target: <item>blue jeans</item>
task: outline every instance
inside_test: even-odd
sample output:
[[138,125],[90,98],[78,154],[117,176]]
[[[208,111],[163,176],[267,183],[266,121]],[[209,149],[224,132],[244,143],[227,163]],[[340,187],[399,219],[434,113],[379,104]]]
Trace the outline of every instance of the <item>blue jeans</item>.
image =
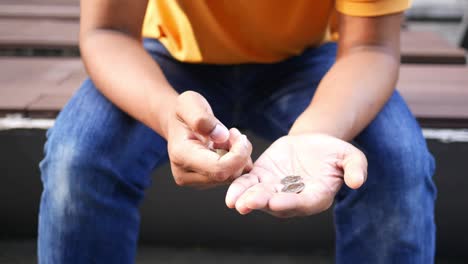
[[[40,263],[133,263],[135,256],[140,221],[138,207],[150,182],[151,173],[158,165],[167,160],[166,141],[156,133],[117,108],[98,91],[91,80],[87,80],[60,113],[54,126],[48,132],[44,159],[40,165],[44,190],[42,194],[39,218],[39,238],[38,254]],[[434,203],[436,192],[432,179],[434,162],[417,123],[399,94],[396,91],[372,123],[355,138],[355,142],[366,154],[369,163],[367,183],[357,191],[344,187],[337,196],[334,209],[336,229],[336,262],[341,263],[432,263],[435,249]],[[146,38],[143,45],[160,66],[170,83],[180,92],[190,88],[204,95],[210,103],[216,116],[226,125],[247,128],[272,141],[286,134],[297,117],[308,105],[321,79],[333,64],[336,52],[336,43],[306,50],[302,55],[274,64],[210,65],[180,63],[172,58],[160,43]]]

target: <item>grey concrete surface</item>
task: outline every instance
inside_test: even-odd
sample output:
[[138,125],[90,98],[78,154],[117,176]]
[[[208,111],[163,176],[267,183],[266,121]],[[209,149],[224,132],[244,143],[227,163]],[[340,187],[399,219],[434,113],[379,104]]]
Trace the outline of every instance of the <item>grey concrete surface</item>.
[[[333,257],[320,252],[316,252],[312,254],[307,254],[299,252],[274,252],[264,249],[258,250],[250,248],[238,249],[218,249],[195,247],[170,247],[146,245],[139,246],[137,257],[135,263],[138,264],[152,264],[156,263],[173,264],[181,264],[185,263],[196,264],[232,264],[245,263],[268,264],[307,264],[311,263],[318,264],[329,264],[333,263]],[[5,264],[27,264],[36,263],[36,243],[32,240],[24,240],[20,241],[0,241],[0,263]]]
[[[219,249],[196,247],[169,247],[150,245],[143,245],[139,247],[135,263],[138,264],[152,264],[156,263],[171,264],[183,264],[187,263],[194,264],[236,264],[243,263],[247,264],[251,263],[260,264],[330,264],[334,263],[333,256],[326,252],[315,252],[309,253],[289,251],[274,251],[266,249],[245,248],[227,249]],[[34,240],[22,240],[20,241],[10,240],[8,241],[0,241],[0,263],[5,264],[29,264],[36,263],[36,245]],[[463,264],[467,261],[461,260],[440,258],[435,263],[442,264]]]

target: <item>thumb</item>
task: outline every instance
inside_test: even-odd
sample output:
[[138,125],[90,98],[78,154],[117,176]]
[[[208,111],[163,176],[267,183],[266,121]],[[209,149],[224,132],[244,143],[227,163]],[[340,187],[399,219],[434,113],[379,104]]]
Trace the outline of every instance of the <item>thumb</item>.
[[344,180],[346,185],[351,188],[354,189],[361,187],[367,178],[367,169],[368,165],[367,160],[364,154],[358,149],[351,145],[351,148],[346,155],[345,153],[344,159],[342,163],[342,167],[344,171]]
[[176,114],[178,118],[188,126],[191,130],[204,137],[209,137],[214,143],[222,143],[227,141],[229,137],[229,130],[215,117],[207,100],[199,93],[192,91],[187,91],[179,95],[176,105]]

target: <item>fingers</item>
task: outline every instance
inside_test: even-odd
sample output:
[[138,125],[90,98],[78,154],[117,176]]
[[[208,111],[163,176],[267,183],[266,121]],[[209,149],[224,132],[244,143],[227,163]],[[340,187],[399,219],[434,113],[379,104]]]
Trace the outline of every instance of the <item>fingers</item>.
[[342,167],[344,171],[344,181],[347,186],[353,189],[357,189],[363,185],[367,178],[367,166],[368,168],[367,160],[364,154],[358,149],[351,145],[349,151],[345,155],[342,163]]
[[282,218],[287,218],[302,215],[307,215],[303,211],[300,206],[303,202],[302,198],[298,194],[292,193],[287,193],[279,192],[272,196],[268,203],[268,207],[265,212],[277,217]]
[[225,181],[239,170],[243,169],[248,163],[251,151],[248,145],[246,137],[242,136],[229,152],[220,158],[220,157],[217,153],[210,150],[201,144],[198,144],[194,142],[181,143],[177,150],[175,150],[172,156],[171,161],[187,171],[191,171],[199,173],[206,176],[214,181]]
[[272,184],[259,183],[246,190],[238,199],[235,204],[236,210],[241,214],[246,214],[254,210],[258,210],[267,208],[270,200],[275,194],[275,190]]
[[[205,146],[203,142],[193,139],[180,140],[176,143],[172,142],[170,145],[169,150],[172,171],[177,184],[183,186],[191,186],[209,184],[218,184],[222,182],[229,182],[238,177],[243,173],[251,169],[252,163],[250,156],[252,152],[252,146],[248,139],[236,129],[231,129],[228,147],[230,147],[229,152],[221,156]],[[183,133],[177,136],[182,139]]]
[[286,193],[280,192],[273,196],[269,203],[269,209],[272,211],[280,212],[292,210],[297,210],[297,209],[301,203],[301,197],[298,195],[294,193]]
[[259,182],[257,177],[251,174],[246,174],[238,178],[232,183],[228,189],[225,200],[226,204],[229,208],[235,208],[236,203],[239,197],[248,189],[256,184],[260,183]]
[[272,213],[276,215],[297,216],[303,216],[308,215],[317,214],[326,210],[332,205],[333,199],[325,195],[319,190],[312,185],[308,185],[302,192],[298,194],[292,193],[287,193],[279,192],[272,197],[269,202],[269,209]]
[[214,186],[218,184],[218,182],[213,182],[213,180],[209,178],[204,175],[194,172],[187,171],[187,170],[179,166],[175,165],[171,162],[171,168],[173,176],[174,179],[177,185],[182,186],[201,187],[211,185],[209,186]]
[[193,91],[188,91],[179,95],[176,107],[176,115],[181,120],[193,131],[204,137],[209,137],[215,143],[228,141],[229,135],[229,130],[215,117],[209,104],[203,96]]
[[247,164],[246,167],[245,167],[243,172],[246,173],[250,172],[253,168],[253,162],[251,157],[250,156]]
[[[261,210],[275,216],[284,218],[302,215],[307,215],[318,212],[323,210],[316,208],[308,208],[308,204],[313,204],[307,195],[277,192],[274,184],[264,183],[255,184],[253,179],[245,179],[245,182],[240,184],[235,182],[231,185],[230,189],[226,198],[228,207],[233,208],[235,207],[240,214],[247,214],[254,210]],[[236,202],[232,206],[232,201],[227,199],[233,199],[236,195],[238,196]],[[245,189],[246,185],[254,183],[252,187]]]
[[[250,157],[252,150],[252,146],[245,136],[236,129],[229,130],[215,117],[209,104],[203,96],[193,91],[188,91],[179,95],[175,109],[177,120],[175,118],[171,125],[170,141],[168,139],[168,147],[172,170],[177,184],[182,185],[191,185],[218,184],[222,182],[228,182],[238,177],[252,168],[252,162]],[[212,151],[214,147],[229,150],[226,154],[220,155]]]
[[332,205],[333,198],[326,196],[323,192],[311,185],[307,186],[300,194],[280,192],[283,185],[264,182],[259,183],[257,178],[249,174],[241,177],[232,183],[226,196],[226,203],[229,208],[235,208],[241,214],[247,214],[254,210],[260,210],[277,217],[284,218],[299,216],[305,216],[319,213],[325,211]]
[[236,172],[231,175],[232,179],[238,178],[241,175],[247,170],[249,171],[251,169],[252,165],[251,155],[252,151],[252,145],[245,135],[241,134],[239,130],[233,127],[230,131],[229,145],[229,150],[226,154],[221,157],[220,162],[230,163],[234,168],[238,168]]

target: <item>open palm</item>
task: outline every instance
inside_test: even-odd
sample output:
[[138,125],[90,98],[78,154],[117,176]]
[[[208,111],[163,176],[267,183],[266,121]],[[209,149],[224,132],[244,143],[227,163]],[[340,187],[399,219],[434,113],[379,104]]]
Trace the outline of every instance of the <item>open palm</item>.
[[[344,181],[350,188],[359,188],[365,180],[367,173],[367,161],[363,153],[349,143],[330,136],[319,134],[305,134],[294,136],[286,136],[277,140],[263,153],[255,163],[251,171],[235,180],[230,186],[226,196],[226,203],[228,207],[235,208],[242,214],[246,214],[254,210],[262,210],[279,217],[289,217],[316,214],[329,208],[333,202],[334,198]],[[300,175],[305,186],[301,193],[290,193],[282,192],[283,185],[280,180],[291,175]]]

